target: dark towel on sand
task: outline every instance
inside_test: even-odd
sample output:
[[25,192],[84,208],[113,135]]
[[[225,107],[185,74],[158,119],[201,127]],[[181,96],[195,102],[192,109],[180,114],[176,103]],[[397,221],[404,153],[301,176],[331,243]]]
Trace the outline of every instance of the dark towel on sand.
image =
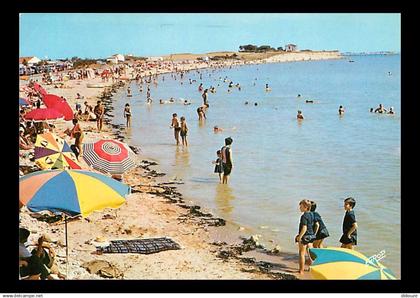
[[181,249],[179,244],[175,243],[172,239],[164,237],[164,238],[139,239],[133,240],[112,240],[110,245],[105,247],[97,247],[97,251],[103,253],[139,253],[146,254],[155,253],[166,250],[174,250]]

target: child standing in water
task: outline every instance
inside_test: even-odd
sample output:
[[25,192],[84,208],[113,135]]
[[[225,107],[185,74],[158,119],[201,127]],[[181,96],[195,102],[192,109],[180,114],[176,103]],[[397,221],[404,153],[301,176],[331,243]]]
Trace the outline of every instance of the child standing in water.
[[329,237],[329,233],[321,217],[318,212],[315,212],[317,206],[315,202],[311,200],[311,212],[313,213],[314,217],[314,233],[316,237],[313,243],[313,247],[316,248],[323,248],[323,247],[322,243],[325,238]]
[[214,171],[214,173],[218,173],[219,177],[219,183],[222,183],[222,176],[223,170],[222,161],[221,150],[218,150],[217,153],[217,157],[219,157],[215,160],[217,161],[213,161],[213,164],[216,164]]
[[126,103],[124,110],[124,118],[128,119],[126,120],[126,124],[127,128],[131,126],[131,112],[129,103]]
[[181,129],[177,118],[177,114],[175,113],[174,112],[171,124],[171,128],[174,128],[174,136],[176,141],[176,145],[179,145],[179,139],[180,129]]
[[187,140],[186,136],[187,137],[188,128],[185,119],[186,118],[182,116],[180,119],[181,123],[180,124],[180,134],[182,141],[182,145],[188,146]]
[[353,246],[357,245],[357,224],[355,215],[353,209],[356,203],[355,199],[351,197],[344,200],[344,208],[346,211],[343,221],[343,234],[340,239],[341,244],[342,243],[341,247],[344,248],[353,249]]
[[[299,273],[302,274],[304,273],[305,256],[308,249],[312,247],[312,243],[315,239],[315,236],[313,230],[314,221],[313,214],[310,210],[311,208],[311,204],[309,200],[300,200],[299,205],[300,211],[303,213],[300,219],[299,228],[299,234],[295,238],[295,242],[299,243]],[[308,254],[311,266],[312,262],[308,253]]]

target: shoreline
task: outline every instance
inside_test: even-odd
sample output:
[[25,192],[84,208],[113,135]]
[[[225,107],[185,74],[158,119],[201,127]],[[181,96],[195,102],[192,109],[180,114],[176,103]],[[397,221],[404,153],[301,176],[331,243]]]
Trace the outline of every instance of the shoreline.
[[[175,186],[164,178],[159,178],[162,174],[148,168],[154,165],[140,155],[142,162],[135,169],[123,175],[123,182],[132,185],[134,191],[123,206],[116,210],[106,210],[94,213],[86,219],[72,220],[69,224],[69,279],[98,279],[105,278],[88,272],[82,267],[86,262],[96,260],[108,260],[124,274],[113,277],[127,279],[296,279],[294,275],[284,270],[278,270],[272,263],[260,261],[251,256],[257,246],[255,242],[229,243],[222,241],[214,241],[213,235],[225,233],[220,230],[226,221],[210,214],[200,211],[200,206],[186,204]],[[96,255],[94,246],[96,238],[117,239],[168,236],[181,245],[182,250],[166,251],[151,255],[119,254]],[[57,252],[58,267],[62,273],[66,272],[63,229],[61,221],[50,225],[35,218],[23,207],[21,214],[21,225],[32,231],[30,242],[34,242],[42,233],[46,233],[52,240],[53,246]],[[72,107],[75,103],[74,96],[76,92],[83,94],[90,105],[102,96],[103,89],[92,89],[80,87],[82,83],[97,83],[100,78],[75,82],[72,87],[73,97],[69,96],[70,90],[63,88],[45,88],[55,94],[65,96]],[[108,108],[104,123],[104,128],[101,134],[96,133],[96,122],[81,122],[86,135],[84,143],[100,138],[119,138],[118,131],[112,124],[112,109]],[[63,131],[68,123],[56,123],[56,130]],[[281,264],[282,269],[298,264],[294,261],[287,265]],[[81,160],[82,167],[86,169],[86,164]],[[160,270],[149,270],[154,267]],[[108,101],[114,100],[110,96]],[[140,220],[139,215],[145,217]],[[287,262],[287,256],[283,257]]]

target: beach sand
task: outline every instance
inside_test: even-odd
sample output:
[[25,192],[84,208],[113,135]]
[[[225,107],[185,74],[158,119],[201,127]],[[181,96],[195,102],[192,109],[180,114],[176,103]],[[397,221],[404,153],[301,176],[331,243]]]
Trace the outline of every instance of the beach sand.
[[[61,273],[68,274],[67,279],[196,279],[295,279],[298,266],[297,254],[283,253],[271,254],[261,248],[256,248],[242,242],[240,231],[234,232],[223,225],[224,221],[200,212],[199,207],[188,205],[177,191],[174,184],[169,184],[165,176],[161,177],[147,161],[147,157],[139,154],[139,166],[123,174],[123,182],[132,186],[133,192],[119,209],[96,212],[85,218],[72,219],[68,223],[68,236],[69,264],[66,265],[65,235],[64,220],[49,223],[36,219],[39,215],[31,213],[24,206],[20,213],[20,226],[27,228],[32,232],[28,241],[33,243],[42,235],[48,235],[57,254],[57,263]],[[181,246],[181,250],[169,250],[152,254],[97,254],[95,246],[107,244],[111,240],[150,238],[169,237]],[[100,78],[66,81],[67,88],[55,88],[51,86],[42,86],[50,93],[65,97],[73,110],[76,102],[76,93],[83,95],[86,99],[78,101],[83,105],[84,100],[94,106],[104,88],[87,88],[87,84],[102,83]],[[84,143],[90,142],[103,138],[116,138],[116,131],[104,123],[104,130],[100,133],[96,132],[96,122],[81,122],[80,123],[85,133]],[[114,271],[112,275],[89,273],[84,267],[84,263],[102,260],[109,262]],[[71,145],[74,141],[62,133],[72,122],[55,121],[55,131]],[[310,279],[309,273],[305,273],[302,279]],[[81,161],[82,167],[88,169],[87,164]],[[184,69],[197,67],[185,65]]]

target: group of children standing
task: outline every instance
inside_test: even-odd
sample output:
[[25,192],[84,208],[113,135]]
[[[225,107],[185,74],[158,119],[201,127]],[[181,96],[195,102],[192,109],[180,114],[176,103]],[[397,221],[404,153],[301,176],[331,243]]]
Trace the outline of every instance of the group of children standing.
[[[303,274],[304,272],[305,256],[309,248],[323,248],[322,241],[330,235],[320,215],[316,211],[316,203],[308,200],[301,200],[299,204],[300,211],[303,213],[300,219],[299,228],[299,233],[295,238],[295,242],[299,244],[299,273]],[[343,234],[340,239],[341,245],[342,248],[353,249],[353,246],[357,245],[357,223],[353,209],[356,203],[355,199],[351,197],[344,199],[344,208],[346,212],[343,220],[343,224],[342,228]],[[308,252],[310,266],[313,263]]]

